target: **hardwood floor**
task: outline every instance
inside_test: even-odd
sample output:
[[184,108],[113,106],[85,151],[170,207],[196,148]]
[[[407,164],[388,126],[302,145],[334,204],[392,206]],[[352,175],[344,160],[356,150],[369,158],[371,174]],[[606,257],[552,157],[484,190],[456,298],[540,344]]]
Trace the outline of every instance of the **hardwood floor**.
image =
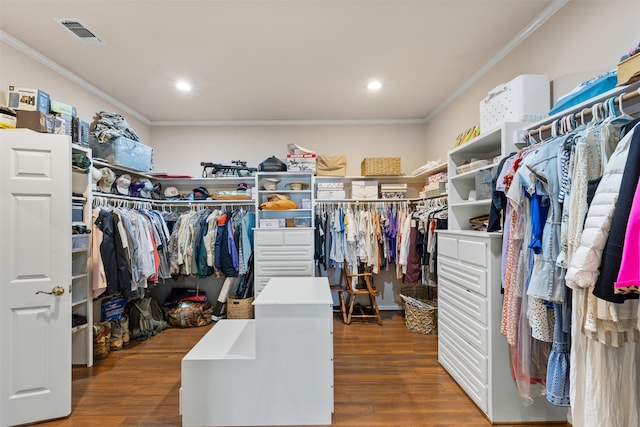
[[[481,427],[490,425],[479,410],[437,362],[437,335],[420,335],[406,329],[401,314],[396,312],[383,312],[384,327],[379,326],[372,320],[357,320],[346,326],[338,316],[334,317],[334,388],[335,409],[332,426],[344,427],[403,426],[436,426]],[[182,329],[171,328],[146,341],[133,342],[123,350],[111,353],[107,359],[96,361],[92,368],[73,367],[72,402],[72,413],[68,418],[37,424],[44,427],[181,426],[179,411],[180,363],[182,358],[188,351],[212,326]]]

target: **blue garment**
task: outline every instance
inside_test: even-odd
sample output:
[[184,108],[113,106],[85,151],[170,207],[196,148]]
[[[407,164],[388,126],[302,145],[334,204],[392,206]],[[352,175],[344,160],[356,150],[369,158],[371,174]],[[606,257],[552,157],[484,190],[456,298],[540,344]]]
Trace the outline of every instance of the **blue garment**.
[[569,334],[563,331],[563,323],[564,319],[562,305],[556,303],[554,306],[555,322],[554,333],[554,340],[551,351],[549,355],[546,382],[546,398],[552,404],[558,406],[570,406],[570,389],[569,372],[570,368],[569,361],[570,346],[569,341]]
[[254,239],[253,234],[256,223],[255,218],[255,212],[247,212],[242,218],[242,247],[243,261],[245,266],[245,270],[248,271],[249,269],[249,261],[253,248]]
[[548,198],[544,201],[542,196],[536,192],[536,193],[529,195],[529,193],[524,193],[531,199],[531,209],[532,233],[531,240],[528,247],[536,254],[540,254],[542,250],[542,237],[544,226],[548,213],[549,207]]
[[562,212],[562,207],[557,198],[548,195],[558,195],[560,186],[560,154],[567,135],[563,135],[541,145],[525,157],[519,171],[524,186],[530,194],[537,193],[544,194],[549,203],[549,210],[542,233],[541,253],[536,255],[527,294],[548,301],[563,302],[565,287],[561,268],[556,266],[556,261],[560,252],[560,232]]

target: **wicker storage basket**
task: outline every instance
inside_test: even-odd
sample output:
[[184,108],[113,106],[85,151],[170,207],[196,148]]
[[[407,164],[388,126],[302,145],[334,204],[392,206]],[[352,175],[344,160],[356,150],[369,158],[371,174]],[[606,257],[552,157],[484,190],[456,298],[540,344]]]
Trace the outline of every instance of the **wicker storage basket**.
[[255,297],[251,297],[242,299],[237,299],[229,297],[227,300],[227,305],[226,309],[227,313],[227,319],[254,319],[254,307],[252,304]]
[[361,163],[361,176],[398,176],[401,174],[400,157],[387,157],[383,158],[364,158]]
[[405,324],[408,329],[414,332],[424,334],[433,334],[437,333],[437,301],[428,299],[428,290],[427,286],[410,286],[401,288],[400,295],[409,298],[402,298],[405,311]]

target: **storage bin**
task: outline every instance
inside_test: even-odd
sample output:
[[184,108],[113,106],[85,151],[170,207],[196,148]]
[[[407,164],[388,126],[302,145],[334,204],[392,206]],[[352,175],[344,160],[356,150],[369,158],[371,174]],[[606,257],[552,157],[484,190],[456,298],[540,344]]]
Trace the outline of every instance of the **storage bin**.
[[437,333],[437,301],[428,299],[429,295],[427,286],[418,285],[405,287],[401,289],[400,294],[403,300],[403,304],[405,311],[405,326],[410,330],[417,333],[426,334],[433,334]]
[[229,297],[227,300],[227,319],[254,319],[254,307],[253,305],[254,297],[239,299]]
[[311,218],[309,217],[295,217],[294,219],[293,217],[294,223],[294,227],[311,227]]
[[84,219],[83,210],[83,204],[79,203],[73,203],[72,206],[72,223],[83,223]]
[[90,146],[92,149],[93,158],[100,158],[113,165],[131,169],[143,172],[149,172],[152,168],[153,148],[128,138],[120,136],[107,143],[100,143],[94,138],[90,138]]
[[378,199],[378,181],[352,181],[352,199]]
[[547,117],[550,107],[550,81],[547,75],[528,74],[519,76],[507,83],[499,85],[489,92],[485,98],[480,102],[480,133],[484,134],[499,127],[506,122],[527,122],[540,120]]
[[361,163],[361,176],[397,176],[401,174],[401,166],[400,157],[385,157],[383,158],[364,158]]
[[475,176],[475,180],[476,200],[483,200],[491,198],[492,194],[492,189],[493,169],[484,169],[476,172]]
[[72,250],[77,251],[83,250],[87,250],[89,247],[90,240],[91,234],[79,234],[77,235],[72,235]]

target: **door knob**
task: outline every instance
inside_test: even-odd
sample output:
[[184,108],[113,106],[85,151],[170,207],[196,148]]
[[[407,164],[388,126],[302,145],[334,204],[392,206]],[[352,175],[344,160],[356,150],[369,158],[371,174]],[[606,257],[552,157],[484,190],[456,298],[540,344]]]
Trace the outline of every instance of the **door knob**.
[[57,296],[64,294],[64,288],[61,286],[55,286],[50,292],[44,291],[37,291],[36,294],[42,294],[40,293],[47,294]]

